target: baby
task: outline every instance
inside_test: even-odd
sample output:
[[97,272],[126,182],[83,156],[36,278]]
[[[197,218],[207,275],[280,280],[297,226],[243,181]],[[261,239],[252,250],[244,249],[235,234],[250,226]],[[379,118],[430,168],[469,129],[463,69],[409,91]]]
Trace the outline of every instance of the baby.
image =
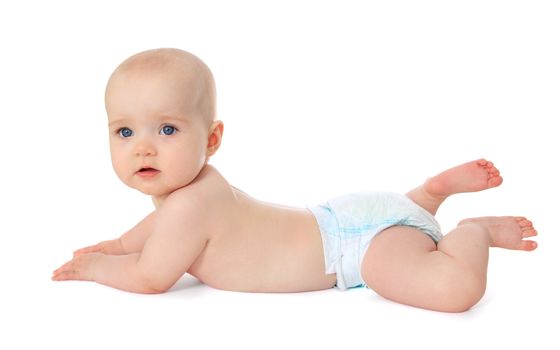
[[187,272],[209,286],[223,290],[257,292],[296,292],[320,290],[336,287],[341,290],[365,285],[385,298],[401,303],[432,310],[459,312],[467,310],[480,300],[485,292],[489,246],[529,251],[536,249],[536,242],[523,239],[537,234],[530,221],[523,217],[482,217],[462,220],[455,229],[443,236],[434,216],[444,200],[452,194],[480,191],[499,186],[503,180],[493,162],[481,159],[454,167],[426,180],[423,184],[404,195],[381,192],[363,192],[337,197],[314,207],[296,208],[259,201],[233,186],[207,161],[220,147],[224,126],[216,117],[216,95],[213,77],[208,67],[195,55],[176,49],[158,49],[139,53],[125,60],[112,74],[107,84],[105,102],[108,115],[112,163],[118,177],[127,185],[152,197],[155,210],[121,237],[77,250],[71,260],[53,272],[52,280],[86,280],[137,293],[163,293]]

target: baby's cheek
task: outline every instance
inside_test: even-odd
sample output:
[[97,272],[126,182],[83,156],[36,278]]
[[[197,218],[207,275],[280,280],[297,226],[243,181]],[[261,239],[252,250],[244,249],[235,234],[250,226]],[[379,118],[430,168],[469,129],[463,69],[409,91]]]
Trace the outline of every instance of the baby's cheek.
[[111,157],[113,169],[118,176],[122,180],[121,174],[122,174],[122,164],[116,156],[112,155],[112,157]]
[[129,177],[133,174],[132,170],[129,170],[126,164],[124,157],[123,157],[118,154],[111,153],[112,166],[118,178],[123,182],[127,184]]
[[181,182],[179,185],[183,186],[191,182],[198,174],[202,167],[202,164],[198,161],[194,159],[184,159],[184,162],[177,162],[174,166],[173,173],[176,180]]

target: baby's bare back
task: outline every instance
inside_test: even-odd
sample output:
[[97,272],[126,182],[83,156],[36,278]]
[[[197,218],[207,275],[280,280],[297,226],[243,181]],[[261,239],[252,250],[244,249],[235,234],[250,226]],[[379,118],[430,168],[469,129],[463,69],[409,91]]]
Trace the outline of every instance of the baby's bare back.
[[198,184],[196,190],[203,194],[203,200],[208,200],[205,206],[212,209],[206,212],[202,222],[211,223],[208,227],[208,243],[187,271],[206,284],[215,288],[227,290],[258,292],[291,292],[317,290],[331,288],[336,282],[335,274],[325,274],[323,250],[320,232],[313,214],[308,209],[287,207],[259,201],[230,185],[215,168],[208,166],[208,171]]

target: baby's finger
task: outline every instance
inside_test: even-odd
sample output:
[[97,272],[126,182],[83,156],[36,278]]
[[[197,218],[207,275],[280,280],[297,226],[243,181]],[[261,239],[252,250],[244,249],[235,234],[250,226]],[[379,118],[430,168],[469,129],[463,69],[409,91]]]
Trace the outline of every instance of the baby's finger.
[[76,279],[80,279],[80,268],[76,263],[75,259],[69,261],[53,272],[52,280],[63,280]]
[[75,256],[86,253],[91,250],[94,246],[86,246],[88,247],[81,248],[77,250],[74,251],[73,254]]
[[85,254],[93,252],[96,252],[101,250],[98,245],[92,245],[94,246],[90,246],[79,249],[75,251],[74,251],[73,255],[74,257]]
[[68,269],[70,267],[73,260],[70,260],[58,268],[54,271],[53,270],[53,274],[56,274],[62,272],[64,270]]
[[74,280],[79,280],[79,272],[74,270],[69,270],[65,271],[62,271],[58,273],[53,275],[51,279],[54,281]]

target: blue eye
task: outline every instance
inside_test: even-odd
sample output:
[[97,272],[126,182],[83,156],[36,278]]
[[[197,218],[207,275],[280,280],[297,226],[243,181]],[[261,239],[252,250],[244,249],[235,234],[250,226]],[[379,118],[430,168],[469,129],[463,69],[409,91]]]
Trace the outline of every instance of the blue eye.
[[165,125],[160,131],[160,134],[169,135],[175,134],[174,133],[178,130],[174,127],[169,125]]
[[127,138],[133,135],[133,131],[130,128],[124,127],[118,130],[118,134],[122,137]]

